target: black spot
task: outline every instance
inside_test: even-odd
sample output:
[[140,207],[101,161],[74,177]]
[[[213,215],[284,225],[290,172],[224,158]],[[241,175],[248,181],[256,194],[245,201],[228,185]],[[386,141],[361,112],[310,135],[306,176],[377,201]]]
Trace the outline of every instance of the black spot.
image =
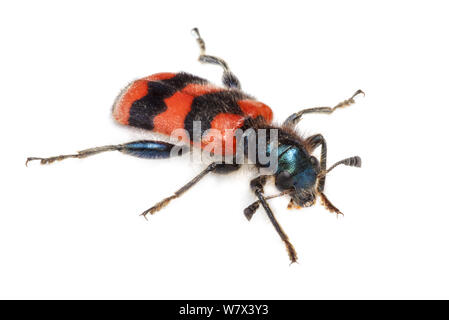
[[189,132],[191,140],[194,141],[193,130],[193,121],[201,121],[201,136],[207,130],[211,128],[211,122],[218,114],[223,113],[229,114],[244,115],[237,102],[242,99],[247,99],[248,96],[239,91],[229,90],[222,91],[206,94],[196,97],[192,102],[191,110],[187,116],[186,116],[184,125],[186,130]]
[[133,103],[130,110],[129,121],[129,125],[150,130],[154,129],[154,122],[153,124],[154,117],[168,109],[163,100],[173,95],[176,91],[175,89],[160,82],[156,81],[152,81],[148,83],[148,94],[142,98],[138,100]]
[[209,82],[208,81],[204,79],[187,73],[181,72],[177,74],[173,78],[164,80],[162,80],[163,83],[172,87],[177,90],[181,90],[189,84],[195,83],[196,84],[206,84]]
[[181,90],[189,84],[193,83],[200,84],[206,84],[208,81],[193,75],[181,72],[175,75],[173,78],[159,81],[148,81],[148,91],[147,95],[133,103],[130,110],[129,125],[145,129],[152,130],[154,129],[154,118],[159,114],[167,110],[167,106],[163,100],[170,97],[177,91]]

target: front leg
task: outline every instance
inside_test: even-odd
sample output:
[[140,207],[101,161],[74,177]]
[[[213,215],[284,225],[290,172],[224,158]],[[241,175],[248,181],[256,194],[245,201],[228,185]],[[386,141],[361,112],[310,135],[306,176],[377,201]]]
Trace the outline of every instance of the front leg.
[[279,235],[284,243],[286,247],[291,263],[297,262],[297,255],[295,250],[293,246],[290,242],[287,235],[285,233],[282,228],[277,221],[263,194],[264,193],[263,188],[266,183],[267,178],[271,176],[262,175],[252,180],[251,180],[250,184],[251,188],[256,195],[259,201],[262,205],[270,220]]
[[[244,210],[244,214],[246,218],[250,221],[257,210],[259,208],[260,202],[261,201],[257,200],[254,202],[246,208]],[[291,190],[287,190],[280,193],[273,195],[269,196],[265,196],[265,200],[269,200],[274,198],[281,197],[283,196],[291,193]]]
[[[306,140],[306,145],[310,148],[311,152],[319,146],[321,146],[320,165],[320,172],[326,172],[327,154],[327,146],[326,141],[322,135],[321,134],[318,134],[311,136]],[[319,176],[317,189],[320,193],[324,190],[326,175],[324,174]]]

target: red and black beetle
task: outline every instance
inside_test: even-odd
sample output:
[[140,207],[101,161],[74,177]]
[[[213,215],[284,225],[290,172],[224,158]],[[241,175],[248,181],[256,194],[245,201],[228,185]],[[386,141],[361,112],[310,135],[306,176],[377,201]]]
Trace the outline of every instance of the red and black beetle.
[[[327,169],[326,164],[327,149],[325,138],[320,134],[304,137],[295,130],[295,126],[305,113],[331,113],[337,109],[353,104],[355,96],[364,93],[359,89],[354,95],[333,107],[319,107],[302,110],[291,115],[279,126],[272,124],[273,112],[268,106],[242,91],[239,80],[230,70],[227,64],[223,59],[205,54],[205,44],[196,28],[192,30],[200,48],[199,62],[220,65],[223,69],[223,87],[213,85],[205,79],[186,73],[159,73],[134,81],[121,91],[113,106],[113,116],[119,123],[152,131],[169,136],[178,131],[185,145],[194,146],[212,153],[216,159],[212,162],[200,173],[180,189],[142,213],[143,216],[157,212],[172,200],[179,197],[210,172],[225,173],[239,169],[241,165],[237,158],[238,150],[242,151],[243,157],[257,167],[265,169],[266,173],[259,176],[251,181],[250,185],[258,200],[243,210],[248,221],[261,204],[282,240],[286,246],[291,262],[297,262],[297,255],[293,246],[277,221],[266,200],[283,195],[290,196],[290,206],[307,207],[313,205],[318,195],[323,205],[332,212],[342,214],[327,198],[323,192],[327,173],[339,164],[361,167],[361,159],[357,156],[342,160]],[[115,150],[142,158],[166,158],[184,153],[177,149],[178,145],[166,141],[142,140],[116,145],[111,145],[87,149],[77,153],[46,158],[30,157],[26,161],[40,160],[41,165],[68,158],[82,158],[102,152]],[[280,193],[272,196],[264,196],[264,186],[268,178],[273,178]],[[249,131],[255,134],[255,144],[251,145],[247,135],[236,135],[237,131],[244,132]],[[267,135],[261,136],[261,131],[276,131],[275,139]],[[321,148],[320,160],[311,155],[317,147]],[[199,135],[195,135],[195,123],[199,124]],[[263,162],[261,154],[267,156],[270,160]]]

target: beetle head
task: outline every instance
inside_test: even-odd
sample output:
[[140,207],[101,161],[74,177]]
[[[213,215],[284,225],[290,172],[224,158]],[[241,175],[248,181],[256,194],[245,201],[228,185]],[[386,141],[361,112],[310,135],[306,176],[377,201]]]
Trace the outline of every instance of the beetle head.
[[290,194],[294,203],[298,206],[304,207],[308,207],[314,204],[316,200],[316,187],[319,171],[320,173],[319,162],[315,157],[310,155],[302,148],[295,146],[281,146],[279,152],[278,167],[275,183],[278,189],[282,191],[287,190],[291,190]]

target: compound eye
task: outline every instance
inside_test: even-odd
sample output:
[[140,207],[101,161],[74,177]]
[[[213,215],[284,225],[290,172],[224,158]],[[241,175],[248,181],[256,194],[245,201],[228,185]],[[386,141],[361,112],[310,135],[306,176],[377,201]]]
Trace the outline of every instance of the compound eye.
[[313,157],[313,155],[310,159],[311,162],[314,167],[318,167],[319,166],[319,162],[316,157]]
[[293,180],[291,174],[287,171],[281,171],[276,177],[275,184],[279,189],[283,190],[292,188],[293,184]]

